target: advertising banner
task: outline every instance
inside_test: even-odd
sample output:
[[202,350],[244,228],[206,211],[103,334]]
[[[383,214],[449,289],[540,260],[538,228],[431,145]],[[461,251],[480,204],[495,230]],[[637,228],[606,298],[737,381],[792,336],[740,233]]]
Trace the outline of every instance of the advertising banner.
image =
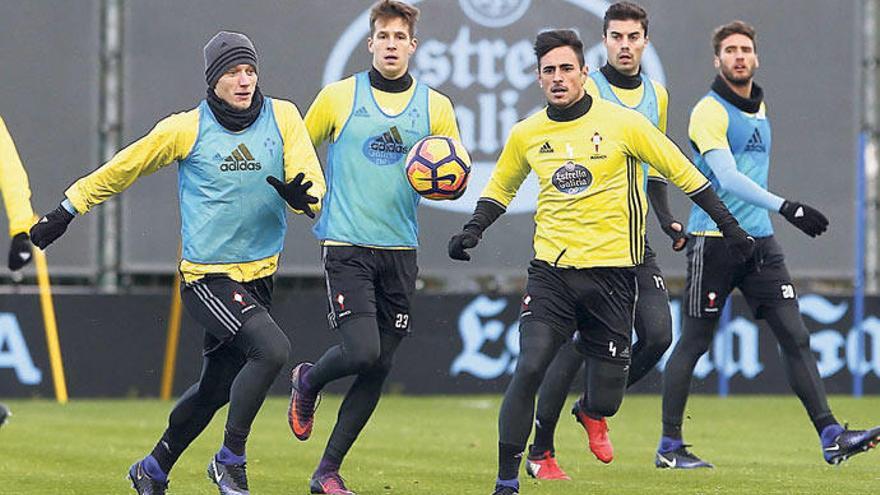
[[[392,391],[409,394],[502,393],[514,369],[519,351],[518,309],[520,296],[471,295],[467,296],[424,296],[416,296],[412,307],[413,334],[399,348],[387,386]],[[62,351],[71,398],[158,396],[170,298],[163,295],[97,296],[61,295],[55,297]],[[808,294],[800,297],[800,311],[811,334],[810,344],[828,393],[851,394],[853,373],[863,374],[866,394],[880,393],[880,298],[867,299],[862,343],[852,325],[852,304],[849,298]],[[773,335],[765,324],[755,322],[742,298],[734,298],[730,322],[718,331],[710,350],[696,365],[693,388],[698,393],[717,393],[720,375],[727,378],[730,393],[790,393]],[[37,296],[6,296],[0,299],[0,397],[52,397],[51,375]],[[271,312],[293,343],[290,364],[317,360],[337,340],[327,326],[325,295],[278,291]],[[202,330],[184,314],[174,388],[178,395],[197,379],[201,364]],[[630,392],[658,392],[666,355],[653,372]],[[278,378],[272,393],[288,394],[289,366]],[[678,337],[680,299],[671,301],[674,335]],[[333,384],[331,392],[345,392],[346,382]]]

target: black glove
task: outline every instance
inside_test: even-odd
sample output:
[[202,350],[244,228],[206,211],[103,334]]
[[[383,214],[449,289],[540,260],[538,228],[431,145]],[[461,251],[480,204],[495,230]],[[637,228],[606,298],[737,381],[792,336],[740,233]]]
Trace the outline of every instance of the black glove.
[[66,232],[68,224],[73,220],[74,215],[68,211],[60,204],[56,209],[48,213],[44,216],[35,224],[31,227],[30,234],[31,242],[41,249],[44,249]]
[[819,211],[807,205],[798,202],[785,200],[779,210],[779,213],[788,221],[796,227],[811,237],[815,237],[824,233],[827,229],[829,222],[827,218]]
[[681,251],[686,246],[688,238],[681,223],[673,220],[672,223],[661,225],[662,231],[672,239],[672,249],[675,251]]
[[19,233],[12,238],[8,261],[8,266],[11,271],[17,271],[29,263],[32,258],[31,244],[27,233]]
[[268,176],[266,180],[288,204],[292,209],[304,212],[309,218],[315,218],[315,215],[310,206],[312,204],[316,204],[319,200],[315,197],[308,194],[308,189],[314,184],[310,181],[303,183],[304,173],[298,173],[290,183],[285,183],[273,176]]
[[480,240],[480,236],[466,228],[450,239],[448,246],[448,254],[453,260],[469,261],[472,257],[464,250],[473,248],[477,246]]
[[756,243],[755,239],[740,227],[738,223],[731,223],[723,226],[718,226],[721,232],[728,252],[733,258],[735,262],[740,263],[747,261],[753,256]]

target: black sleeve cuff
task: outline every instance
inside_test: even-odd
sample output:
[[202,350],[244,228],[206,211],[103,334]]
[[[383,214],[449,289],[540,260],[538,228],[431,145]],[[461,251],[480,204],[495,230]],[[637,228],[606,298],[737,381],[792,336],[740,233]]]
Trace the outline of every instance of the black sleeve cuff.
[[647,193],[653,210],[661,226],[666,226],[675,221],[669,206],[667,191],[668,187],[666,181],[652,180],[648,180]]
[[483,231],[496,221],[500,216],[506,212],[506,208],[498,202],[488,198],[480,198],[478,201],[471,219],[465,224],[463,229],[481,237]]
[[699,191],[690,195],[690,199],[708,214],[716,224],[722,232],[727,228],[734,225],[738,225],[738,222],[718,196],[712,187],[706,187]]

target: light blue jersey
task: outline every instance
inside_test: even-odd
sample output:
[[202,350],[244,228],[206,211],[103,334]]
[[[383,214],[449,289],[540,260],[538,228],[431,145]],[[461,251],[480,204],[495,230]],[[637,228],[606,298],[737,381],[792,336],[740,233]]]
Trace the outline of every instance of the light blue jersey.
[[[710,91],[704,98],[712,98],[722,105],[727,114],[728,122],[726,136],[730,151],[735,159],[737,170],[765,190],[768,188],[771,142],[772,137],[770,124],[763,112],[747,114],[726,100],[714,91]],[[747,202],[721,187],[717,178],[696,145],[692,140],[691,145],[694,155],[694,162],[697,167],[712,183],[713,187],[744,230],[754,237],[765,237],[773,235],[773,229],[767,209]],[[687,231],[694,233],[717,232],[717,227],[708,214],[698,207],[694,206],[691,211]]]
[[658,99],[652,81],[643,74],[639,74],[642,80],[643,94],[642,99],[636,107],[629,107],[620,100],[614,92],[611,85],[605,76],[601,71],[595,71],[590,73],[589,77],[592,78],[597,87],[601,97],[606,100],[627,108],[637,111],[646,117],[655,127],[659,127],[659,120],[660,120]]
[[321,216],[313,231],[321,241],[334,241],[363,246],[416,248],[418,244],[417,208],[420,197],[408,183],[405,173],[405,159],[408,152],[417,141],[430,134],[428,87],[418,82],[408,106],[399,115],[387,115],[378,105],[373,96],[368,73],[362,72],[355,75],[355,93],[353,106],[345,124],[335,141],[330,144],[325,174],[328,187]]
[[190,262],[208,264],[239,263],[263,259],[278,254],[282,249],[286,226],[286,203],[265,180],[268,175],[284,178],[282,138],[275,119],[272,99],[265,98],[261,113],[254,123],[241,132],[229,131],[217,122],[207,103],[203,100],[199,107],[199,128],[197,138],[189,155],[179,162],[179,193],[182,227],[183,258]]
[[[654,126],[659,128],[660,117],[659,110],[659,104],[654,86],[650,79],[643,74],[639,74],[642,80],[643,93],[642,98],[638,105],[634,107],[630,107],[621,101],[614,92],[612,86],[604,74],[600,71],[594,71],[588,76],[593,80],[597,87],[600,95],[603,99],[627,108],[637,111],[647,118]],[[643,175],[643,190],[647,191],[648,168],[648,164],[642,163]]]

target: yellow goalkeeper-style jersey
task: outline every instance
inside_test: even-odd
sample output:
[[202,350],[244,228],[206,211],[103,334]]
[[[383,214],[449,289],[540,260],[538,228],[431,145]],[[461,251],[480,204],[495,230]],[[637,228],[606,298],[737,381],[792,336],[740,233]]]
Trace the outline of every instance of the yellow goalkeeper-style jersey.
[[2,193],[9,224],[9,233],[11,238],[20,233],[27,233],[36,219],[30,203],[31,193],[27,176],[11,137],[1,116],[0,118],[0,189]]
[[585,112],[568,120],[553,120],[545,107],[514,126],[488,183],[481,196],[507,207],[530,170],[536,173],[540,187],[535,220],[534,250],[536,258],[561,267],[585,268],[602,267],[630,267],[642,263],[645,249],[645,216],[647,207],[644,183],[647,174],[642,162],[650,163],[658,172],[690,196],[710,186],[708,180],[692,165],[675,144],[638,112],[588,95],[574,106],[585,106]]

